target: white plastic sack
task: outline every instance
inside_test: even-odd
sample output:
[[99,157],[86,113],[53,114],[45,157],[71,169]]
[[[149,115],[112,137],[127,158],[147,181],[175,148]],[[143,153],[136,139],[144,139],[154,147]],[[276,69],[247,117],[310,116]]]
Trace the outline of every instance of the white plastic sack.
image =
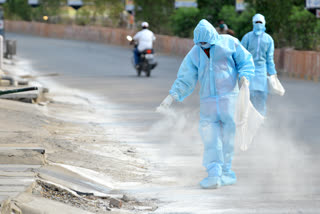
[[240,148],[242,151],[246,151],[251,143],[257,131],[264,121],[264,117],[255,109],[250,100],[249,82],[246,79],[241,86],[239,94],[236,105],[235,117],[236,129],[236,133],[235,140],[236,144],[240,145]]
[[274,94],[282,96],[285,94],[285,90],[284,88],[277,77],[277,75],[270,75],[272,76],[268,76],[268,89],[270,94]]

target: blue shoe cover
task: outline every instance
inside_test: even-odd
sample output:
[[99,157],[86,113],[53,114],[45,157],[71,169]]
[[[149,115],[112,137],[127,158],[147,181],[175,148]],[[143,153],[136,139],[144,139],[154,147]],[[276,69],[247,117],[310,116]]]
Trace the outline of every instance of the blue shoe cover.
[[235,173],[232,171],[228,171],[230,172],[223,172],[221,178],[221,185],[223,186],[235,184],[237,180],[236,177]]
[[204,189],[215,189],[220,187],[221,186],[221,182],[220,177],[214,176],[216,177],[207,177],[203,179],[200,183],[200,186]]

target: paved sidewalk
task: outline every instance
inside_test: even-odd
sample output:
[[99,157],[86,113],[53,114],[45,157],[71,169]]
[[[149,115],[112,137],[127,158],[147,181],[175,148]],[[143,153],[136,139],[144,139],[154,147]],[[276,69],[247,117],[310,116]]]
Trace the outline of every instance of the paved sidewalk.
[[21,146],[15,145],[2,145],[0,148],[0,203],[9,198],[15,197],[19,194],[26,191],[34,183],[35,179],[35,170],[41,167],[44,163],[44,154],[45,150],[43,148],[33,145],[25,145]]

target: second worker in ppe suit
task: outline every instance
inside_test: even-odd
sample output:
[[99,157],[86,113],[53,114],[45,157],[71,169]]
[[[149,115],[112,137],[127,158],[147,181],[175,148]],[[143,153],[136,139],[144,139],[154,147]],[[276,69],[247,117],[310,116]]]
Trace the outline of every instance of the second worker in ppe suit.
[[204,146],[203,165],[206,169],[208,176],[200,182],[201,188],[216,188],[222,185],[228,185],[236,183],[235,173],[231,169],[232,161],[234,153],[235,121],[234,120],[235,104],[239,92],[238,79],[242,81],[250,80],[254,73],[254,65],[251,54],[246,50],[236,38],[228,35],[219,35],[215,29],[208,21],[203,19],[199,23],[194,31],[194,45],[184,59],[179,69],[177,77],[169,93],[170,93],[161,104],[159,108],[164,107],[169,107],[174,100],[181,102],[192,93],[198,81],[200,85],[200,118],[199,131],[201,135]]
[[268,93],[267,74],[272,75],[276,75],[276,71],[274,61],[274,42],[271,36],[265,32],[266,28],[265,27],[266,22],[264,16],[260,14],[256,14],[252,19],[253,23],[253,31],[249,32],[243,37],[241,42],[244,47],[252,54],[254,60],[255,68],[255,75],[251,81],[250,86],[250,99],[255,108],[264,116],[266,113],[266,104]]

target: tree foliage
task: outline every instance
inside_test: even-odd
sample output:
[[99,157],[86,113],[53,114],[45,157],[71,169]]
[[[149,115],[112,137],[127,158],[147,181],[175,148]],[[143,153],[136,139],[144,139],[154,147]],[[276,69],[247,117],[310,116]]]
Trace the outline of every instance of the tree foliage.
[[58,16],[60,15],[61,9],[60,10],[61,4],[61,3],[65,2],[62,0],[54,0],[56,1],[48,0],[42,0],[38,7],[34,8],[31,8],[32,14],[32,20],[41,21],[43,21],[42,17],[45,16],[46,16],[50,17],[50,21],[55,23],[58,22]]
[[87,7],[84,9],[88,11],[82,11],[81,13],[89,14],[89,18],[93,21],[97,21],[98,17],[102,17],[107,16],[108,18],[108,24],[112,26],[116,26],[119,22],[120,18],[120,13],[124,10],[124,6],[122,2],[123,1],[115,0],[83,0],[84,4],[91,5]]
[[170,32],[170,16],[173,14],[174,10],[174,5],[175,1],[173,0],[135,0],[134,3],[135,3],[135,7],[136,21],[146,21],[149,23],[150,27],[154,32],[158,33],[169,34]]
[[288,37],[290,44],[294,44],[295,48],[298,49],[312,49],[318,45],[319,45],[320,39],[320,21],[315,18],[314,14],[313,14],[301,7],[294,6],[291,11],[291,15],[288,18],[290,25],[289,23],[288,30]]
[[[154,32],[163,34],[176,35],[182,37],[192,37],[193,30],[201,19],[205,18],[215,26],[217,26],[217,20],[223,19],[230,29],[235,32],[235,36],[241,39],[244,34],[252,30],[252,16],[256,13],[262,13],[266,18],[266,24],[267,32],[273,37],[276,47],[294,47],[298,49],[320,49],[320,20],[304,8],[305,4],[305,0],[245,0],[248,4],[247,9],[241,13],[235,12],[235,0],[197,0],[198,8],[184,8],[174,9],[175,0],[134,0],[135,4],[136,24],[140,24],[143,20],[149,22],[151,28]],[[29,6],[27,0],[7,0],[3,6],[6,18],[10,19],[32,21],[30,20],[43,21],[42,17],[45,15],[49,17],[49,23],[75,23],[85,25],[95,24],[114,27],[119,26],[121,12],[124,10],[124,1],[120,0],[82,0],[87,6],[82,7],[77,11],[75,20],[67,16],[62,16],[62,12],[67,15],[69,10],[60,5],[66,5],[67,0],[41,0],[40,6],[36,8]]]
[[[10,19],[20,19],[28,21],[33,20],[39,21],[43,21],[42,16],[49,16],[49,23],[58,23],[61,21],[60,16],[66,7],[62,5],[67,5],[67,0],[42,0],[38,2],[40,2],[39,7],[33,8],[29,5],[27,0],[7,0],[3,7],[4,7],[6,17]],[[83,0],[83,3],[87,6],[84,6],[77,10],[76,23],[81,25],[90,24],[94,24],[98,17],[100,18],[99,23],[105,21],[100,19],[106,19],[108,23],[113,26],[117,26],[120,18],[120,14],[124,8],[123,2],[118,0]]]
[[23,0],[7,0],[5,4],[3,6],[5,12],[5,16],[8,18],[13,19],[18,19],[29,21],[31,20],[32,14],[31,7],[29,6],[27,1]]
[[199,9],[197,8],[178,8],[171,17],[170,20],[171,25],[173,33],[178,36],[181,37],[192,37],[193,33],[193,30],[197,24],[199,19]]
[[234,5],[235,1],[236,0],[197,0],[198,7],[200,10],[200,18],[204,18],[206,19],[214,25],[216,25],[217,22],[219,18],[218,19],[218,15],[222,8],[226,5]]

